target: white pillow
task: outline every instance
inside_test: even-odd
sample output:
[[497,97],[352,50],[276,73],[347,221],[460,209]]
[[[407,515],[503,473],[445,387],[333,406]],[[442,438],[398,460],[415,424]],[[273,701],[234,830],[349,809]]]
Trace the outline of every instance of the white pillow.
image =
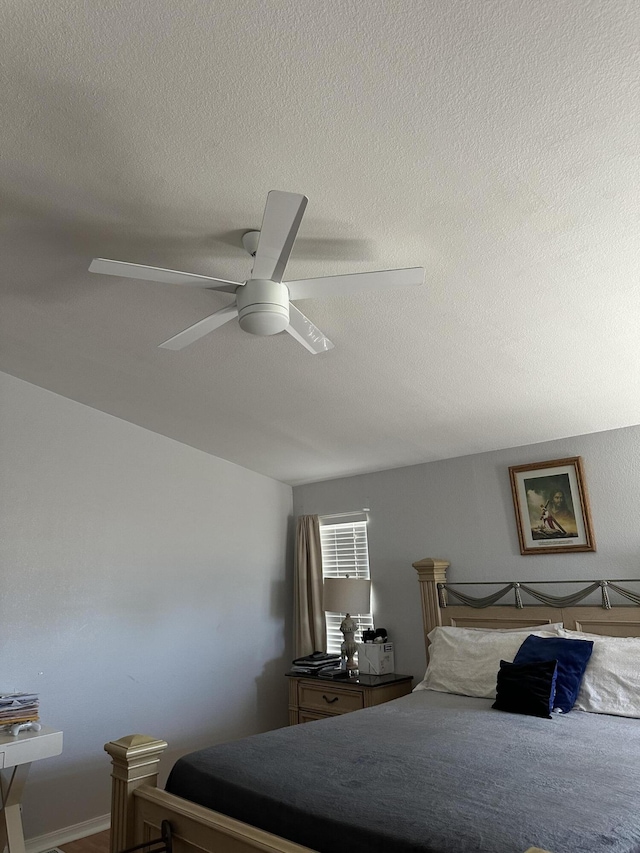
[[[497,633],[504,633],[525,632],[528,634],[538,631],[545,631],[552,632],[553,636],[558,636],[558,631],[563,628],[563,622],[547,623],[534,626],[526,626],[515,628],[474,628],[466,626],[462,630]],[[452,626],[444,626],[447,627],[454,627]]]
[[583,711],[630,717],[640,717],[640,638],[613,637],[560,629],[560,636],[567,638],[593,640],[593,651],[586,668],[574,708]]
[[545,625],[539,630],[533,627],[508,631],[467,629],[447,626],[437,627],[429,633],[429,661],[424,680],[414,688],[415,691],[428,689],[440,692],[495,699],[497,678],[501,660],[512,662],[522,643],[531,634],[541,637],[558,637],[559,629],[547,630],[553,626]]

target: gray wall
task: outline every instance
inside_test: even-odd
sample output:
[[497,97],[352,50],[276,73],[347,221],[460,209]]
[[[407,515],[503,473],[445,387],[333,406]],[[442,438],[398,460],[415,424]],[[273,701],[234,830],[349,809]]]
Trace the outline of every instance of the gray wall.
[[289,531],[293,497],[289,487],[0,373],[0,576],[0,689],[40,692],[42,722],[64,729],[64,751],[61,757],[34,763],[24,802],[25,835],[32,837],[105,814],[109,808],[109,766],[103,743],[136,731],[168,739],[173,757],[192,748],[287,724],[287,686],[283,674],[289,659],[290,610]]
[[[417,577],[411,563],[428,556],[450,560],[449,580],[455,581],[640,578],[640,426],[529,446],[451,459],[438,462],[294,487],[294,514],[328,514],[370,507],[369,539],[376,625],[386,627],[396,644],[396,670],[421,677],[425,667]],[[508,472],[508,466],[567,457],[583,456],[597,547],[596,553],[521,556],[519,552]]]

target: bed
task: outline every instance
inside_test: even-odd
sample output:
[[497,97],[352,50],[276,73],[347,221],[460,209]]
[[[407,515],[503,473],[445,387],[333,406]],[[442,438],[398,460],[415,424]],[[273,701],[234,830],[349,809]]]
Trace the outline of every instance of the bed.
[[[166,742],[136,734],[105,745],[112,758],[112,853],[159,836],[163,819],[171,822],[175,853],[247,853],[258,850],[285,853],[344,850],[354,853],[517,853],[542,848],[558,853],[638,853],[640,849],[640,721],[626,717],[576,712],[550,721],[493,711],[491,700],[424,690],[376,707],[272,732],[202,750],[177,762],[170,775],[166,791],[157,787],[158,764]],[[640,636],[640,607],[611,607],[604,591],[601,606],[490,606],[480,609],[447,601],[446,561],[426,559],[414,564],[419,577],[425,638],[438,626],[510,630],[562,622],[569,630],[622,637]],[[515,604],[523,604],[518,590]]]

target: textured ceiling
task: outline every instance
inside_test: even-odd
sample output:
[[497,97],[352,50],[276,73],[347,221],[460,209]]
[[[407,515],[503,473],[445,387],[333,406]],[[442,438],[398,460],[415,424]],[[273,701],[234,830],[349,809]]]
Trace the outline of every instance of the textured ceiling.
[[[640,4],[636,2],[356,0],[118,0],[8,0],[0,11],[1,195],[0,370],[282,481],[294,483],[387,468],[634,424],[640,422],[640,361],[638,357],[640,238]],[[92,275],[86,269],[95,255],[245,280],[252,264],[240,247],[240,233],[259,224],[269,189],[306,193],[310,201],[286,276],[294,278],[416,265],[426,267],[425,287],[303,302],[299,305],[335,344],[333,351],[312,357],[290,337],[252,338],[232,322],[179,353],[155,345],[232,300],[226,294]]]

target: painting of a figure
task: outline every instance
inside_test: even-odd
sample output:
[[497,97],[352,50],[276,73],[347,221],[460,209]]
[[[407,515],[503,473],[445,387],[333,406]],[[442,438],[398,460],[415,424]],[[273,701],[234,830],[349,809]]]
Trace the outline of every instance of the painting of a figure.
[[596,551],[581,457],[570,458],[510,467],[511,486],[516,514],[518,536],[521,554],[559,553],[563,551]]
[[571,497],[571,488],[568,474],[564,473],[554,476],[524,478],[524,484],[532,536],[534,540],[549,539],[576,538],[578,534],[575,514]]

